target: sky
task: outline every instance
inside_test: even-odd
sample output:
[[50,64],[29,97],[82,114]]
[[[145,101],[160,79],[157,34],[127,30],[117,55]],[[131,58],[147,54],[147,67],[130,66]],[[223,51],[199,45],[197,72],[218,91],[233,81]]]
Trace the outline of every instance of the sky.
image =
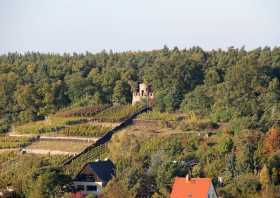
[[162,48],[165,44],[169,47],[189,48],[195,46],[199,46],[206,50],[222,48],[226,49],[231,46],[240,48],[244,46],[247,50],[267,46],[271,47],[280,46],[280,0],[0,0],[0,54],[11,52],[23,52],[33,51],[59,53],[86,52],[98,52],[103,50],[124,51],[152,50]]

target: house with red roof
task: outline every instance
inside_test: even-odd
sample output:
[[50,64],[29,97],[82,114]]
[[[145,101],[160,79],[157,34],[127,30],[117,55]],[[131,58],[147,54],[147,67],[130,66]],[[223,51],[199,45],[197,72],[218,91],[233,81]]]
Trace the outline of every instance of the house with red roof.
[[176,177],[173,185],[171,194],[170,198],[216,198],[218,197],[211,180],[210,178],[190,178],[188,174],[186,177]]

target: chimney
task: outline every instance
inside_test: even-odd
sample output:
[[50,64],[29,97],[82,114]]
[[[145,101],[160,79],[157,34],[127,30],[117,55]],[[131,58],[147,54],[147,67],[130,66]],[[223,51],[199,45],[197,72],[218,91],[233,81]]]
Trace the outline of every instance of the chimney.
[[186,176],[186,182],[188,182],[192,179],[191,178],[188,173]]

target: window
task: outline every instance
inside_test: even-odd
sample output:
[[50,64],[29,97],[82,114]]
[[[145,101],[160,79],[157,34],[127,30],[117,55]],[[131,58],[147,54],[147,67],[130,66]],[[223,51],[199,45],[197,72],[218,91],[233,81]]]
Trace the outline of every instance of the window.
[[95,185],[91,185],[87,186],[87,191],[97,191],[97,186]]
[[84,186],[82,185],[77,185],[77,191],[84,191]]
[[141,96],[144,96],[144,90],[141,90]]

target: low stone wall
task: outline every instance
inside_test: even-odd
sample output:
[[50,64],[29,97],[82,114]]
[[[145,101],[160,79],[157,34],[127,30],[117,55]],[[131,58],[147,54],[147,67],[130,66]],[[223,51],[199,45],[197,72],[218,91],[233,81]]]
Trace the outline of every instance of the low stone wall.
[[44,141],[52,141],[50,140],[57,141],[71,141],[86,142],[95,142],[99,139],[97,138],[93,138],[81,137],[67,136],[69,137],[59,136],[41,136],[40,135],[39,140]]
[[65,151],[53,150],[37,149],[23,149],[22,152],[36,154],[51,155],[75,155],[79,153],[76,152],[69,152]]

